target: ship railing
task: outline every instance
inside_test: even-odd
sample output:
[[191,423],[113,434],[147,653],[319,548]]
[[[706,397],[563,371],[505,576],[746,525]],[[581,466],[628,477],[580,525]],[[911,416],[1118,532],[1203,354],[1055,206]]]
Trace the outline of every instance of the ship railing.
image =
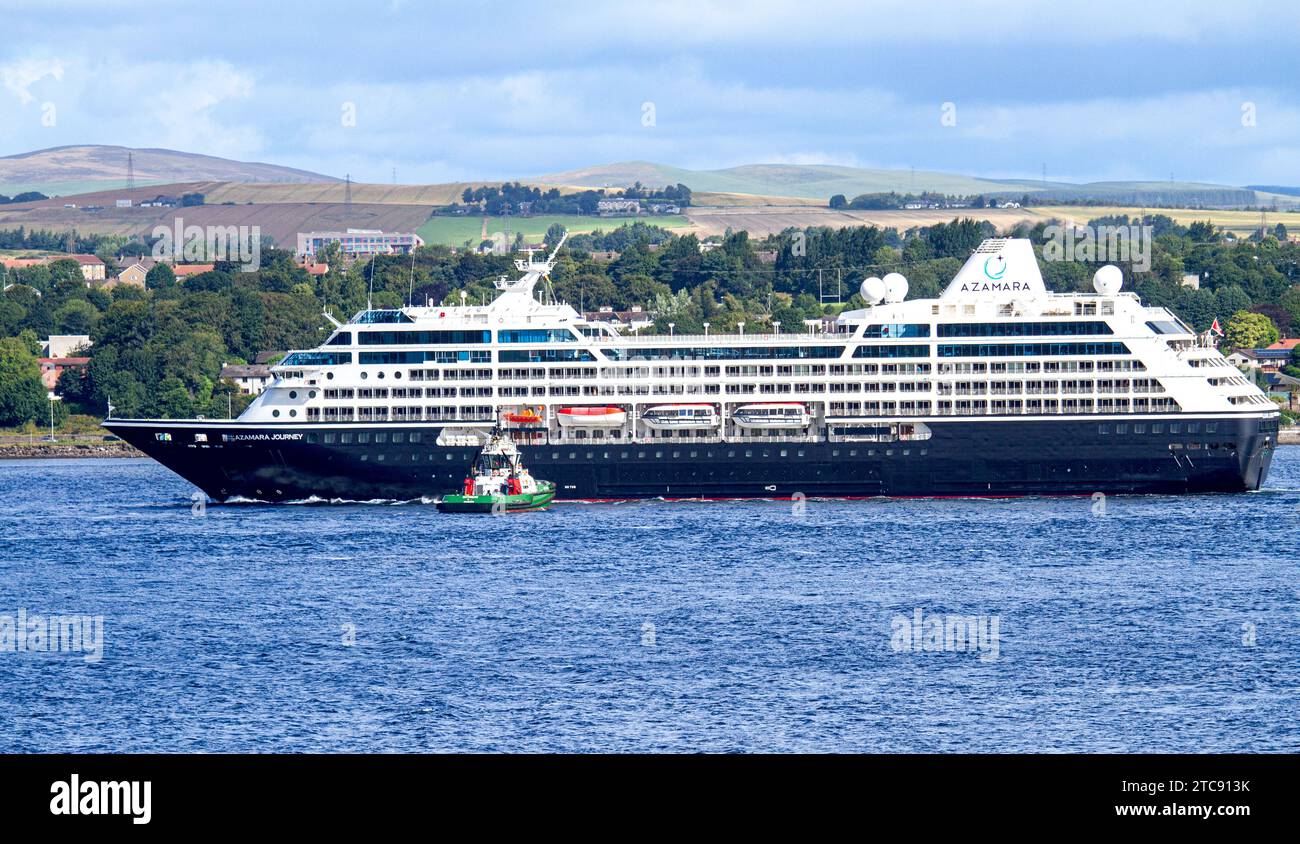
[[797,343],[811,340],[844,341],[852,338],[852,333],[828,332],[784,332],[780,333],[749,333],[669,334],[626,334],[613,337],[605,336],[590,337],[591,342],[601,345],[649,345],[683,343],[778,342],[790,342]]
[[677,437],[668,438],[648,437],[643,435],[637,438],[636,442],[641,445],[672,446],[703,444],[714,444],[723,443],[727,441],[724,437],[717,435],[681,438]]
[[810,443],[822,441],[823,436],[815,434],[795,434],[793,435],[762,435],[758,436],[730,435],[724,438],[726,442],[739,443],[755,443],[806,442]]

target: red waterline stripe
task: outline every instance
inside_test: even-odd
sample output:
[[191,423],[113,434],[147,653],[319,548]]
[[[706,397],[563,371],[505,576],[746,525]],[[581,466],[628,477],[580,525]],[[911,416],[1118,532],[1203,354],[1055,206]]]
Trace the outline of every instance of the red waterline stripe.
[[[843,495],[809,496],[807,500],[850,500],[854,501],[879,499],[888,500],[951,500],[1014,499],[1037,497],[1054,498],[1090,498],[1092,493],[1026,493],[1021,494],[947,495]],[[795,501],[793,497],[771,495],[757,496],[741,497],[731,496],[661,497],[613,498],[576,498],[554,499],[552,504],[573,503],[617,503],[641,501],[660,501],[668,503],[679,503],[709,501],[732,501],[736,502],[751,501]]]

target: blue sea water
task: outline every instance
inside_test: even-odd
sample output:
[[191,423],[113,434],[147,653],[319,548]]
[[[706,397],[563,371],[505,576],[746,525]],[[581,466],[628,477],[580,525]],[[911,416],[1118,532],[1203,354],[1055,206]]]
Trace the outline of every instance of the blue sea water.
[[[496,517],[440,515],[428,504],[191,506],[192,487],[148,460],[0,461],[0,615],[67,613],[103,616],[103,659],[89,663],[78,653],[0,652],[0,751],[1295,751],[1300,749],[1300,565],[1300,447],[1280,448],[1265,492],[1238,495],[1110,498],[1101,504],[1087,499],[809,501],[801,515],[790,502],[564,504],[545,512]],[[894,623],[916,613],[997,618],[997,651],[902,651]]]

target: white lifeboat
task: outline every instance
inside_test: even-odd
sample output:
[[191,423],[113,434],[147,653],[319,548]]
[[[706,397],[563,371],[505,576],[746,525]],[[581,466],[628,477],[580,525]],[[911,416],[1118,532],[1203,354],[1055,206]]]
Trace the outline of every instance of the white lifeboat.
[[642,414],[642,419],[649,428],[657,430],[684,429],[707,429],[717,427],[719,419],[718,412],[713,404],[668,404],[649,407]]
[[573,406],[560,408],[556,413],[556,417],[561,427],[606,428],[615,428],[623,426],[626,420],[626,411],[618,407],[608,406]]
[[804,403],[790,402],[788,403],[757,403],[740,406],[733,411],[732,417],[738,426],[748,429],[798,429],[807,427],[811,421],[811,415]]

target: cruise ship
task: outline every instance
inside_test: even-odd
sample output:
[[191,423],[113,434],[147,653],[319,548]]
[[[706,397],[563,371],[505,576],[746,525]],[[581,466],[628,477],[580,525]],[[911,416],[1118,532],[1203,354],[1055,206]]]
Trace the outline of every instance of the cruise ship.
[[1271,400],[1173,313],[1121,290],[1122,273],[1114,266],[1100,268],[1088,293],[1049,293],[1030,241],[997,237],[982,243],[937,299],[907,299],[907,279],[896,273],[861,283],[866,306],[804,331],[722,333],[625,335],[553,298],[546,280],[558,250],[517,260],[518,278],[499,278],[490,304],[366,309],[341,322],[319,348],[289,352],[272,370],[275,380],[235,420],[106,419],[104,426],[218,501],[426,499],[456,489],[477,449],[498,425],[509,431],[535,475],[555,482],[559,499],[1089,495],[1249,491],[1263,485],[1277,440],[1279,412]]

